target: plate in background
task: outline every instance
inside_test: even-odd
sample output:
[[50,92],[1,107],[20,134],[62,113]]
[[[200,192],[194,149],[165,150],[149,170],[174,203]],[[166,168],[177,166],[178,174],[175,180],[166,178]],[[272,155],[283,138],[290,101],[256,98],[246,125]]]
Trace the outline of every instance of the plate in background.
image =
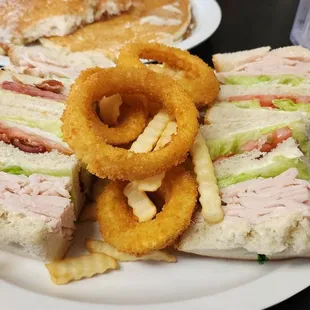
[[[209,38],[216,30],[219,26],[221,21],[221,10],[218,4],[215,0],[192,0],[193,9],[193,13],[195,17],[196,23],[196,27],[192,32],[191,36],[175,45],[178,47],[185,50],[190,49],[198,45]],[[0,66],[5,66],[9,64],[9,58],[5,56],[0,56]]]

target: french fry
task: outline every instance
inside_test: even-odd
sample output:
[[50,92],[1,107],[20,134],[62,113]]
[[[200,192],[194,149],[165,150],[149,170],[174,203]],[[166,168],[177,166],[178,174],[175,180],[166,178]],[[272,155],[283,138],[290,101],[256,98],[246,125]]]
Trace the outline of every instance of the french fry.
[[79,218],[79,221],[83,222],[85,221],[89,221],[96,222],[97,220],[97,211],[96,213],[97,203],[95,202],[93,202],[85,206]]
[[[165,176],[165,172],[159,174],[145,179],[137,182],[138,186],[139,191],[153,192],[157,191],[160,187]],[[174,121],[169,121],[166,127],[155,146],[154,150],[158,150],[158,149],[162,148],[171,141],[172,137],[177,131],[177,123]]]
[[151,260],[156,261],[162,261],[170,263],[173,263],[177,261],[176,257],[164,251],[155,251],[148,253],[150,254],[144,255],[139,257],[118,251],[118,250],[106,243],[98,240],[92,240],[88,239],[86,242],[86,247],[90,253],[103,253],[121,262],[147,261]]
[[140,181],[137,181],[137,186],[140,191],[145,192],[154,192],[158,190],[161,186],[163,180],[165,176],[165,172],[162,172],[162,173],[152,176]]
[[[144,131],[132,145],[130,150],[137,153],[144,153],[151,152],[162,134],[169,121],[169,117],[167,112],[165,109],[161,109],[148,124]],[[157,209],[156,207],[148,197],[144,191],[140,191],[138,188],[137,182],[131,182],[125,187],[124,192],[125,195],[128,199],[128,205],[133,209],[133,213],[138,217],[139,222],[144,222],[152,219],[156,215]]]
[[177,123],[174,121],[169,121],[165,129],[159,139],[154,149],[154,150],[158,150],[162,148],[166,145],[171,141],[173,135],[177,133]]
[[219,193],[219,189],[217,185],[217,181],[214,172],[214,168],[210,156],[208,148],[200,132],[198,134],[190,151],[192,158],[198,184],[198,189],[200,196],[199,200],[201,204],[202,208],[202,213],[205,219],[208,223],[213,224],[218,223],[222,221],[224,217],[224,213],[221,206],[221,199]]
[[165,109],[161,109],[148,124],[144,131],[131,146],[130,150],[136,153],[144,153],[151,152],[164,130],[169,120],[169,117],[167,112]]
[[117,261],[111,257],[106,255],[102,253],[93,253],[88,255],[78,257],[68,258],[59,261],[55,261],[45,265],[49,272],[52,280],[56,285],[66,284],[72,281],[76,281],[85,278],[89,278],[97,274],[102,274],[110,269],[116,269],[118,266]]
[[122,98],[120,94],[115,94],[109,97],[103,97],[100,101],[98,105],[99,105],[99,116],[102,121],[107,125],[109,126],[113,126],[117,124],[118,122],[118,118],[120,115],[120,107],[123,103]]
[[124,189],[124,195],[127,197],[128,201],[128,205],[133,209],[133,213],[135,214],[138,219],[139,222],[145,222],[150,220],[155,216],[157,212],[157,208],[156,207],[146,194],[146,193],[139,190],[136,182],[130,182]]

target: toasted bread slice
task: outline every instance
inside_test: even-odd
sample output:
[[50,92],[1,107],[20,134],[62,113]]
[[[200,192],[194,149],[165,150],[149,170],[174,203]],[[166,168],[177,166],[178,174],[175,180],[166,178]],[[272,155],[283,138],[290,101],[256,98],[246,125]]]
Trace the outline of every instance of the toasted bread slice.
[[41,37],[50,36],[63,36],[71,33],[82,25],[92,23],[102,17],[104,13],[113,15],[120,14],[123,10],[127,10],[131,4],[131,0],[73,0],[69,1],[55,0],[51,3],[47,1],[33,0],[18,0],[16,1],[5,1],[0,4],[0,42],[18,44],[22,44],[34,41]]
[[47,39],[42,39],[41,42],[44,46],[55,49],[67,48],[70,52],[99,50],[106,51],[117,55],[121,48],[128,43],[138,41],[148,42],[153,41],[168,44],[172,44],[176,41],[180,40],[187,30],[191,22],[191,5],[190,0],[182,0],[178,1],[172,0],[133,0],[133,7],[127,12],[119,16],[97,22],[82,28],[70,35],[63,37],[54,37]]

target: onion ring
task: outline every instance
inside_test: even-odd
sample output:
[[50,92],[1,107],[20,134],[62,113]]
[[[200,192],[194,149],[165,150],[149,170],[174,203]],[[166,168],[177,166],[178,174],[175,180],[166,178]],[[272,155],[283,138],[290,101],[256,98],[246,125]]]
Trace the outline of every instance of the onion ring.
[[125,46],[121,51],[118,60],[117,65],[121,67],[146,67],[140,60],[140,58],[147,59],[152,59],[165,64],[174,69],[183,70],[185,74],[184,78],[177,79],[190,96],[198,108],[201,108],[212,102],[216,97],[219,91],[219,83],[215,76],[212,68],[211,68],[199,58],[190,54],[189,52],[156,43],[133,43]]
[[[144,98],[140,96],[129,95],[123,97],[124,104],[120,108],[121,114],[117,125],[113,127],[110,127],[102,122],[100,118],[98,117],[95,119],[92,125],[93,129],[97,131],[105,142],[112,145],[124,145],[129,143],[135,140],[143,131],[147,124],[148,119],[145,104]],[[75,81],[70,91],[79,91],[80,86],[91,76],[96,73],[101,72],[102,69],[98,67],[92,68],[82,71],[79,77]]]
[[[179,164],[185,160],[198,131],[197,111],[193,103],[181,87],[175,82],[169,78],[145,69],[131,68],[127,69],[117,68],[102,69],[98,72],[89,76],[87,80],[78,87],[73,87],[68,98],[66,108],[62,118],[64,139],[69,145],[79,159],[86,164],[89,171],[101,178],[118,179],[133,181],[143,179],[160,173]],[[131,151],[109,145],[103,138],[96,125],[100,120],[94,110],[93,102],[97,101],[104,96],[110,96],[115,93],[126,94],[141,94],[156,102],[160,102],[167,110],[169,115],[177,120],[178,131],[170,143],[160,150],[147,153],[135,153]]]
[[97,200],[97,217],[103,239],[118,250],[136,255],[143,255],[155,250],[160,250],[170,245],[186,230],[190,223],[192,215],[195,209],[198,194],[196,181],[193,176],[182,167],[177,167],[167,172],[162,185],[159,191],[165,202],[161,212],[156,215],[155,219],[142,223],[138,223],[137,218],[133,215],[132,210],[128,205],[123,190],[126,183],[118,181],[111,181],[104,191]]

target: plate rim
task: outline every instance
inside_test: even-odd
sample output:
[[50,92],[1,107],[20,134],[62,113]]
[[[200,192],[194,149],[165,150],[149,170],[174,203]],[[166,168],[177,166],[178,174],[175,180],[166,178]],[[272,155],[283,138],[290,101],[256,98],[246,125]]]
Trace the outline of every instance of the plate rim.
[[[305,259],[295,259],[280,262],[280,267],[271,272],[253,281],[213,295],[180,301],[154,304],[142,304],[120,305],[103,304],[75,301],[42,294],[27,290],[0,279],[1,300],[1,304],[12,309],[18,309],[22,306],[27,309],[42,304],[46,304],[46,310],[51,310],[57,307],[65,307],[69,309],[82,310],[101,310],[103,306],[105,310],[142,310],[146,307],[150,310],[164,310],[178,307],[178,309],[183,310],[193,307],[195,309],[202,307],[211,308],[215,310],[238,307],[239,310],[255,309],[260,310],[274,305],[292,296],[306,288],[310,285],[310,269],[309,260]],[[19,298],[12,298],[12,293]],[[289,278],[289,284],[285,280]],[[276,284],[278,289],[274,290]],[[255,292],[255,298],[252,297]],[[278,262],[271,262],[275,264]]]
[[[0,279],[1,299],[2,305],[14,309],[33,307],[37,306],[41,303],[46,305],[47,309],[57,306],[62,308],[66,307],[70,309],[74,307],[75,310],[84,310],[88,309],[95,310],[104,308],[106,310],[126,309],[127,310],[142,309],[146,307],[150,310],[160,310],[171,309],[171,307],[177,307],[181,310],[191,307],[212,307],[212,309],[222,309],[227,307],[238,306],[239,310],[256,309],[260,309],[269,307],[289,298],[306,288],[310,285],[310,274],[309,261],[300,259],[285,261],[274,271],[264,276],[253,281],[214,295],[175,302],[153,304],[129,305],[108,305],[74,301],[51,296],[44,295],[19,287]],[[194,9],[201,5],[213,5],[217,11],[218,17],[214,26],[205,36],[199,35],[200,31],[195,32],[190,38],[176,44],[176,46],[185,49],[190,49],[200,44],[212,36],[219,26],[222,18],[221,8],[215,0],[192,0]],[[277,290],[274,292],[274,284],[277,283]],[[255,290],[255,299],[251,297]],[[240,305],[240,296],[244,296]],[[290,278],[289,284],[284,280]],[[12,298],[13,294],[19,298]],[[187,42],[194,42],[191,44]]]

